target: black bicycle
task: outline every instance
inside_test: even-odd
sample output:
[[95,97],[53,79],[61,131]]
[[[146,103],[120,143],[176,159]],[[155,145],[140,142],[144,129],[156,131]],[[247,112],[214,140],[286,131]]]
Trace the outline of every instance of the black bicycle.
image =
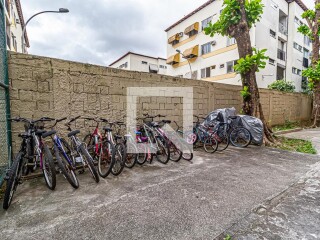
[[[42,123],[48,121],[52,121],[52,119],[44,117],[37,120],[30,120],[23,118],[18,118],[10,119],[10,121],[15,122],[24,122],[26,132],[19,134],[22,139],[21,147],[18,153],[15,158],[11,167],[7,172],[5,179],[7,181],[6,188],[4,196],[3,208],[8,209],[11,203],[14,193],[21,182],[22,175],[26,175],[30,172],[36,170],[39,164],[42,170],[43,174],[46,184],[49,189],[54,190],[56,185],[56,173],[53,158],[49,148],[42,140],[45,133],[46,133],[38,123]],[[49,136],[48,133],[45,137]]]

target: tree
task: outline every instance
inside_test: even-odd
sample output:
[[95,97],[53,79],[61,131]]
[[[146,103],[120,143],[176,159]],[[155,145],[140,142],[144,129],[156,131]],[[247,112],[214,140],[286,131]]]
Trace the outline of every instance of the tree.
[[277,90],[283,92],[294,92],[295,90],[295,86],[293,82],[287,81],[283,79],[284,80],[277,80],[272,83],[269,85],[268,86],[269,89]]
[[243,99],[243,105],[242,109],[245,114],[257,117],[259,112],[260,118],[264,125],[264,131],[265,135],[269,141],[274,142],[272,135],[264,116],[262,106],[260,102],[260,96],[256,78],[256,72],[257,72],[266,65],[265,60],[269,58],[265,56],[266,50],[257,50],[251,46],[250,30],[255,23],[259,21],[263,12],[263,5],[260,0],[224,0],[223,6],[224,7],[217,22],[213,23],[209,23],[208,27],[205,28],[206,35],[210,35],[212,37],[216,34],[218,34],[236,39],[240,59],[234,69],[241,75],[243,89],[241,92]]
[[315,127],[317,122],[317,117],[320,107],[320,72],[317,73],[317,71],[320,71],[319,66],[319,53],[320,41],[319,37],[320,33],[320,0],[315,0],[315,7],[313,10],[309,9],[302,14],[302,18],[306,19],[308,25],[302,25],[298,28],[298,32],[302,33],[303,35],[307,36],[311,39],[312,43],[312,58],[311,65],[308,69],[303,71],[303,76],[308,77],[309,85],[313,92],[313,110],[312,114],[314,121],[313,127]]

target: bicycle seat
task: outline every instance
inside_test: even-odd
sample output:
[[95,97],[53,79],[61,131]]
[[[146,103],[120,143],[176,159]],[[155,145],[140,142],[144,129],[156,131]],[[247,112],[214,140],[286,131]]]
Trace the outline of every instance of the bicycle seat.
[[34,133],[36,134],[34,135],[41,136],[45,133],[47,132],[44,130],[38,130]]
[[122,139],[122,136],[118,135],[114,135],[114,137],[116,140],[121,139]]
[[153,127],[158,127],[159,125],[159,123],[157,122],[151,122],[150,126],[151,125]]
[[49,131],[42,134],[42,137],[45,138],[49,136],[51,136],[57,133],[56,132],[55,130],[51,130],[53,131]]
[[74,136],[80,133],[80,130],[76,130],[71,132],[66,136],[70,137]]
[[107,132],[112,132],[112,129],[108,127],[103,127],[103,131],[104,130]]
[[171,120],[162,120],[163,123],[170,124],[171,122]]
[[31,137],[28,133],[24,132],[26,133],[21,133],[17,136],[19,137],[24,138],[30,138]]

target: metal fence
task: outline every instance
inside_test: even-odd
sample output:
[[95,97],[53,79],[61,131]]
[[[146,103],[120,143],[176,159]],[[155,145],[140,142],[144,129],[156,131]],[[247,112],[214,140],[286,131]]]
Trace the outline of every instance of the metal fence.
[[2,185],[5,172],[8,167],[9,161],[10,145],[11,139],[11,135],[9,131],[10,127],[10,123],[8,121],[10,114],[9,98],[8,79],[7,51],[6,48],[6,38],[5,9],[4,5],[3,0],[0,0],[0,186]]

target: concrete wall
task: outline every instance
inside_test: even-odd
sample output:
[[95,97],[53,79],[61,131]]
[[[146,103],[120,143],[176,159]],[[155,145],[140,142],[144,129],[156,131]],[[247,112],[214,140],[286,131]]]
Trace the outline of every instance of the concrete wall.
[[[29,118],[38,118],[44,116],[55,117],[74,116],[78,115],[87,116],[98,116],[107,118],[111,120],[119,120],[126,112],[126,99],[127,87],[193,87],[194,103],[194,114],[204,115],[215,109],[234,106],[239,112],[242,102],[240,94],[241,87],[205,81],[176,78],[163,75],[121,70],[117,69],[79,63],[42,57],[9,52],[8,56],[9,68],[9,77],[11,84],[11,108],[12,116],[19,116]],[[295,121],[309,119],[312,100],[308,96],[296,93],[286,94],[261,88],[261,99],[265,115],[272,125],[281,124],[286,120]],[[158,113],[167,115],[169,119],[182,121],[182,100],[178,98],[154,97],[143,97],[139,99],[138,114],[148,112],[152,114]],[[22,130],[21,125],[13,124],[13,139]],[[77,127],[84,127],[84,121],[79,121]]]

